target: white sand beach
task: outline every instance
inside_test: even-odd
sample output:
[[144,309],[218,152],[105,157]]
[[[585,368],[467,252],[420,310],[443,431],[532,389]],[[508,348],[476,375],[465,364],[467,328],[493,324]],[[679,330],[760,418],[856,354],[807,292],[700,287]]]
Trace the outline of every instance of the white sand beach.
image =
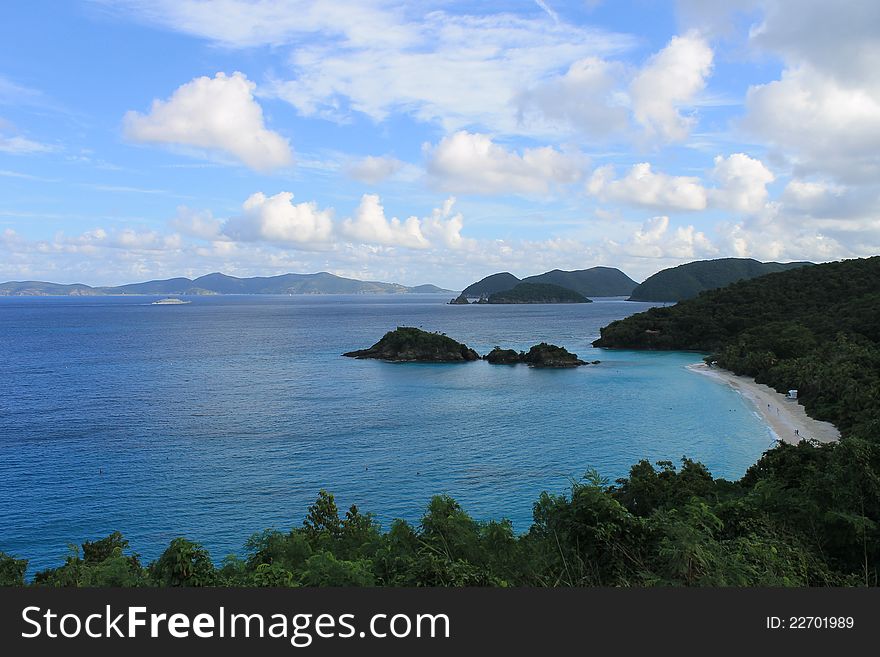
[[727,370],[716,367],[710,367],[703,363],[686,366],[690,371],[707,376],[720,383],[728,384],[749,400],[779,439],[787,443],[796,444],[802,440],[815,440],[821,443],[833,442],[840,438],[840,433],[833,424],[813,419],[807,415],[802,405],[769,387],[745,376],[739,376]]

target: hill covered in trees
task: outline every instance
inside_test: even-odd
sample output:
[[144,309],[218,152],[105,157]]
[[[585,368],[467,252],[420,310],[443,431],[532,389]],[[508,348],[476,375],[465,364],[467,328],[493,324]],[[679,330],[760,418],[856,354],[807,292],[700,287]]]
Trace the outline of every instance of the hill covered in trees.
[[630,297],[631,301],[659,301],[674,302],[692,298],[705,291],[722,287],[741,280],[746,280],[811,264],[804,262],[782,263],[771,262],[763,263],[753,259],[739,258],[724,258],[711,260],[697,261],[666,269],[651,276],[633,290]]
[[843,431],[860,427],[860,434],[880,438],[880,295],[880,256],[799,268],[729,285],[666,308],[654,308],[610,324],[601,330],[601,336],[593,346],[618,348],[694,350],[712,353],[710,360],[739,374],[746,374],[781,391],[798,388],[800,400],[813,417],[833,422]]
[[519,283],[520,279],[508,272],[501,272],[486,277],[466,287],[461,294],[464,297],[487,297],[494,293],[510,289]]
[[567,288],[586,296],[604,297],[609,296],[625,296],[631,294],[638,284],[619,269],[606,267],[593,267],[588,269],[572,271],[565,271],[556,269],[539,275],[523,278],[523,283],[531,283],[552,284]]
[[489,297],[493,294],[507,291],[522,283],[540,285],[554,285],[574,291],[585,297],[624,296],[630,295],[638,284],[617,268],[593,267],[588,269],[572,271],[554,270],[525,278],[521,280],[508,272],[494,274],[468,286],[462,292],[463,297]]
[[558,285],[522,282],[508,290],[491,294],[488,298],[488,304],[547,304],[570,303],[590,303],[589,299],[575,291]]

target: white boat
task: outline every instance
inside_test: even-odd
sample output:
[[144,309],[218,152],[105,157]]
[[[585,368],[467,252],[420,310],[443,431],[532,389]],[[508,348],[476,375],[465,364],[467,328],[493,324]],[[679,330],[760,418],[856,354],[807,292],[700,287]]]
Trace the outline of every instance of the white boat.
[[190,301],[177,298],[165,298],[152,302],[152,305],[179,305],[192,303]]

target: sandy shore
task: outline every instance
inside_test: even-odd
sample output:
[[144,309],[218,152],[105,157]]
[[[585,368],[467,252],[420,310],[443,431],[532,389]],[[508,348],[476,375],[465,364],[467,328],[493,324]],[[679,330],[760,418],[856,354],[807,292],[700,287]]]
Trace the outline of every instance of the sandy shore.
[[719,382],[728,384],[749,400],[779,439],[788,443],[795,444],[804,439],[813,439],[821,443],[833,442],[839,439],[841,433],[830,423],[816,420],[808,416],[803,407],[797,401],[788,399],[783,395],[766,385],[757,383],[748,377],[735,375],[730,371],[700,363],[686,367],[693,372],[707,376]]

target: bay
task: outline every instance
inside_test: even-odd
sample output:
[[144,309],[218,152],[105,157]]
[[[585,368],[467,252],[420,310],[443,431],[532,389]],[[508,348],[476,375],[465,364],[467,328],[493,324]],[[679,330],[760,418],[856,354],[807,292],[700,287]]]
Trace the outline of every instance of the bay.
[[[700,360],[700,354],[597,350],[590,346],[603,325],[651,306],[617,299],[599,299],[588,305],[451,306],[444,295],[321,296],[195,296],[188,305],[154,307],[146,297],[0,298],[0,550],[32,560],[29,572],[62,563],[68,544],[97,539],[119,529],[146,560],[154,559],[179,534],[205,544],[214,559],[242,551],[247,536],[268,527],[284,529],[299,525],[320,488],[334,493],[342,510],[352,503],[375,514],[385,527],[395,517],[417,522],[432,494],[450,494],[477,520],[511,518],[516,531],[528,531],[533,503],[542,491],[562,493],[590,467],[613,482],[640,459],[678,461],[683,455],[704,462],[717,477],[737,478],[772,444],[772,434],[738,393],[688,372],[684,366]],[[444,332],[485,354],[495,345],[522,350],[544,340],[602,363],[565,371],[475,364],[398,364],[342,358],[341,352],[368,346],[399,325]]]

